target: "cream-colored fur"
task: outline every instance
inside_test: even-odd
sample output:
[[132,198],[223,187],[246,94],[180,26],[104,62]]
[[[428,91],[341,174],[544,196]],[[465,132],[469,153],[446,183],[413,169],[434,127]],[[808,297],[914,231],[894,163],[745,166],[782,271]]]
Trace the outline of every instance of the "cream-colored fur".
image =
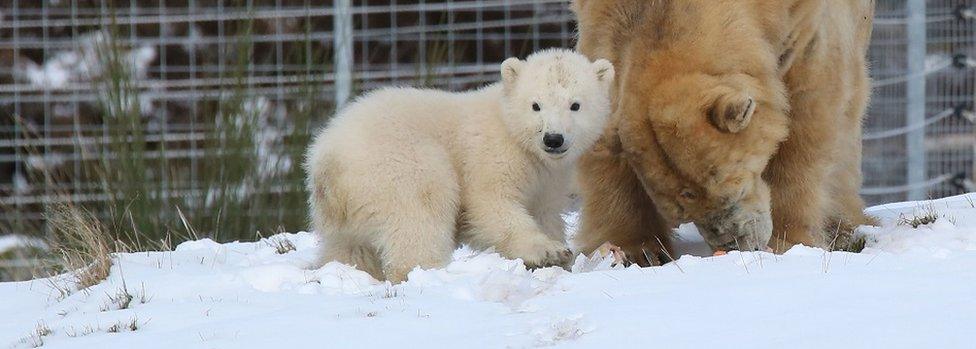
[[[400,282],[415,267],[431,268],[445,265],[459,242],[483,249],[492,248],[508,258],[521,258],[530,268],[568,264],[571,255],[566,246],[560,214],[567,208],[576,161],[600,135],[609,112],[609,88],[614,75],[612,66],[605,59],[592,63],[580,54],[566,50],[547,50],[532,55],[525,61],[510,59],[501,64],[503,82],[474,91],[459,93],[407,88],[384,89],[366,94],[336,116],[310,146],[306,164],[312,221],[323,246],[322,262],[337,261],[357,266],[377,278]],[[565,140],[561,155],[547,152],[542,138],[548,133],[561,133]],[[579,111],[571,111],[572,103],[579,103]]]

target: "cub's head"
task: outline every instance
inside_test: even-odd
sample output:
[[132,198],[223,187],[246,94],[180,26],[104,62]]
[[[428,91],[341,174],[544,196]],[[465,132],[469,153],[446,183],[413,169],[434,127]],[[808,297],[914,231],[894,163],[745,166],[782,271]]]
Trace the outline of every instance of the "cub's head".
[[605,60],[590,61],[584,56],[569,50],[556,49],[542,51],[531,55],[524,61],[514,58],[504,61],[501,66],[503,93],[504,120],[510,132],[527,150],[536,154],[544,161],[573,161],[590,148],[601,135],[610,112],[609,90],[614,78],[614,69],[611,63]]

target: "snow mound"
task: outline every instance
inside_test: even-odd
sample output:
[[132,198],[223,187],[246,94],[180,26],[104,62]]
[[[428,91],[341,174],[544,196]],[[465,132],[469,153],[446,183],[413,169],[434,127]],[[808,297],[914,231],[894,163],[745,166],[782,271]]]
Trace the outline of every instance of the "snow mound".
[[[207,239],[182,243],[174,251],[117,254],[110,278],[97,286],[62,297],[53,285],[62,281],[50,279],[0,284],[0,346],[59,348],[228,348],[303,347],[378,348],[409,346],[494,348],[659,346],[666,347],[746,346],[761,348],[798,347],[972,347],[971,330],[976,322],[976,210],[966,197],[880,206],[868,210],[882,220],[881,227],[861,227],[868,244],[864,253],[829,252],[799,245],[781,256],[763,252],[733,253],[711,258],[692,224],[679,228],[678,261],[654,268],[612,267],[608,259],[579,256],[570,271],[554,268],[527,270],[521,261],[504,259],[495,252],[459,248],[446,268],[411,271],[408,282],[396,285],[378,281],[355,268],[337,263],[316,266],[317,241],[312,233],[281,234],[259,242],[221,244]],[[906,218],[935,211],[941,219],[916,227],[902,223]],[[296,249],[282,254],[274,247],[276,239],[288,239]],[[574,234],[577,216],[566,215]]]

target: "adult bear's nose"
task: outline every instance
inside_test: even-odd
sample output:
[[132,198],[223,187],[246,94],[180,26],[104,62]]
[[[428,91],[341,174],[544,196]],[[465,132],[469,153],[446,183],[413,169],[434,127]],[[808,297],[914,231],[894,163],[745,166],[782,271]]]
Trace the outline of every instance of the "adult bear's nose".
[[564,143],[564,138],[562,134],[556,134],[546,133],[543,138],[543,142],[545,146],[549,149],[558,149],[562,147]]

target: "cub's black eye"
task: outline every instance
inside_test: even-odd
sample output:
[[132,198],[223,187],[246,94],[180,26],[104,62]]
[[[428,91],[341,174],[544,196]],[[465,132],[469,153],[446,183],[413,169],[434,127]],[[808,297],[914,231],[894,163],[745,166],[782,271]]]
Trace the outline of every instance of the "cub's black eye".
[[541,111],[541,108],[539,104],[537,103],[533,103],[532,106],[533,111],[537,112]]
[[578,102],[574,102],[570,107],[571,111],[579,111],[580,109],[580,104]]

